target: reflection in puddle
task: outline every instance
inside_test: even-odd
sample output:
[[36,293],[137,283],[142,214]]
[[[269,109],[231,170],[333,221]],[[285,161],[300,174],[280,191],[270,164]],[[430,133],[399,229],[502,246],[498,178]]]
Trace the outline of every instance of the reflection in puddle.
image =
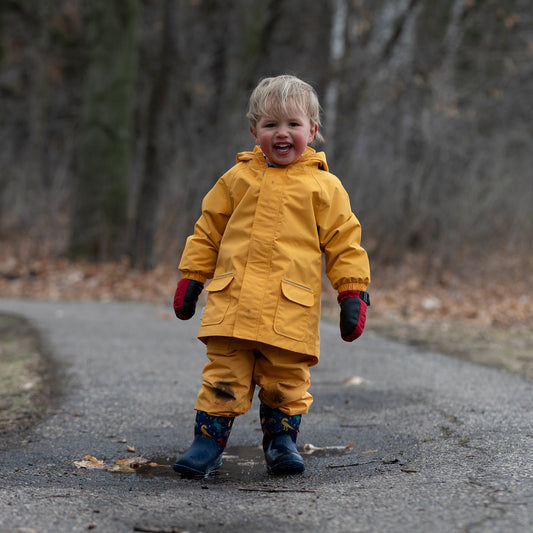
[[218,473],[219,476],[228,476],[240,479],[254,475],[266,473],[266,469],[262,446],[256,446],[254,447],[228,447],[223,456],[223,463]]

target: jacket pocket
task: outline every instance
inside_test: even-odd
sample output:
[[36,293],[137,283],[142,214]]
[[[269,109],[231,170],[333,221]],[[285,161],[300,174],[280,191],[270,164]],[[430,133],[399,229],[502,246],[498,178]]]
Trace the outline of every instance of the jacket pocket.
[[230,295],[229,286],[234,278],[233,272],[215,277],[207,287],[208,297],[202,318],[202,325],[211,325],[218,324],[222,322],[229,306],[230,302]]
[[291,281],[284,279],[281,283],[281,294],[278,303],[274,324],[274,330],[279,334],[301,342],[306,336],[311,310],[315,302],[314,292],[309,288]]

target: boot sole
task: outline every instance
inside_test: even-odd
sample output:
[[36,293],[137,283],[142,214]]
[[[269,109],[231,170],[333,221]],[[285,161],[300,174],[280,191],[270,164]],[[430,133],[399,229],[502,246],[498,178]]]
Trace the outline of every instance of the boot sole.
[[173,466],[173,470],[178,473],[187,478],[196,479],[204,478],[215,472],[221,465],[222,461],[220,460],[219,462],[211,467],[207,468],[206,471],[199,470],[189,466],[182,464],[175,463]]
[[270,466],[269,465],[268,470],[269,474],[276,475],[286,475],[299,474],[305,472],[305,465],[301,463],[292,461],[287,462],[282,462],[276,465]]
[[184,466],[180,465],[174,465],[173,470],[178,473],[184,477],[194,479],[199,479],[204,477],[209,474]]

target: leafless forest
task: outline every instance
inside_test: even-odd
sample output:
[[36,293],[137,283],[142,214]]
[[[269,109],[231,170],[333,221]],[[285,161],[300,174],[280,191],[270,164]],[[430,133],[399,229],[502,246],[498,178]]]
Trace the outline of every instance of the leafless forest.
[[0,0],[0,246],[25,247],[26,253],[75,256],[98,261],[130,256],[133,264],[142,267],[175,262],[199,212],[202,195],[235,160],[235,154],[254,145],[245,117],[248,94],[261,77],[283,73],[294,73],[314,85],[322,101],[326,153],[331,171],[344,182],[363,227],[364,244],[374,261],[397,263],[411,251],[428,256],[434,265],[451,265],[460,254],[507,250],[508,254],[531,254],[533,242],[533,15],[530,0],[140,0]]

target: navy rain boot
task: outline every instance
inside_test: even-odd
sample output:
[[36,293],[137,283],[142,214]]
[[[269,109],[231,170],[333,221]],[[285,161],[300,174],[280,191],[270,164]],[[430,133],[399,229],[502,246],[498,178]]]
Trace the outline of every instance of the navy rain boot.
[[301,415],[296,415],[290,416],[276,409],[272,409],[265,404],[261,403],[260,410],[261,423],[264,435],[263,440],[263,448],[268,470],[270,474],[296,474],[301,473],[306,469],[302,458],[298,452],[296,446],[296,440],[301,419]]
[[176,460],[173,466],[174,470],[186,477],[193,478],[205,477],[220,467],[222,463],[222,455],[226,445],[231,429],[233,423],[234,417],[212,416],[202,411],[197,411],[194,431],[195,437],[192,444],[186,452]]

